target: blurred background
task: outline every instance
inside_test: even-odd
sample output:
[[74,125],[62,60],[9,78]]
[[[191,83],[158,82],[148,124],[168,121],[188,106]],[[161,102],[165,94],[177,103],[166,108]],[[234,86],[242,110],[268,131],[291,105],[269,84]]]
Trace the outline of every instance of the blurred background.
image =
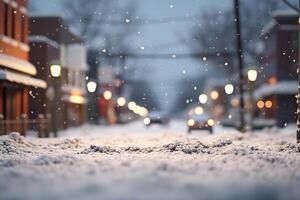
[[[33,64],[37,72],[35,77],[48,84],[43,87],[37,87],[32,83],[27,83],[28,87],[24,93],[28,94],[28,103],[19,103],[16,93],[3,95],[2,118],[5,121],[11,120],[10,124],[23,120],[29,123],[25,126],[6,125],[1,132],[6,132],[17,129],[25,134],[27,129],[38,131],[41,137],[48,136],[51,131],[55,134],[60,130],[88,123],[106,125],[123,124],[141,118],[146,126],[155,122],[165,124],[173,118],[186,122],[188,130],[206,128],[218,125],[254,130],[274,126],[283,127],[296,122],[296,107],[298,52],[298,0],[254,0],[250,1],[216,0],[211,1],[197,0],[184,1],[176,0],[157,1],[149,0],[88,0],[52,0],[46,1],[30,0],[19,10],[24,15],[20,19],[20,24],[24,24],[20,30],[25,35],[22,44],[29,47],[28,56],[23,58]],[[3,52],[11,56],[17,56],[7,48]],[[235,3],[239,3],[238,8],[240,16],[236,16]],[[9,104],[8,98],[15,99],[15,105]],[[5,5],[5,16],[9,14],[9,7]],[[23,29],[28,29],[28,36],[24,33]],[[7,16],[7,20],[16,18]],[[12,4],[12,12],[16,11]],[[8,38],[15,36],[6,34]],[[5,86],[8,92],[10,86]]]

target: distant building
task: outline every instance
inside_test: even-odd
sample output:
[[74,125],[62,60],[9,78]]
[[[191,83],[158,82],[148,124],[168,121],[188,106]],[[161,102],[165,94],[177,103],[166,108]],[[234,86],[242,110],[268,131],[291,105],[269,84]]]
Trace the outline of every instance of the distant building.
[[[77,126],[83,124],[86,119],[86,83],[85,79],[87,67],[86,52],[86,48],[80,38],[72,33],[64,23],[62,17],[50,16],[45,16],[41,17],[38,16],[30,18],[30,45],[32,49],[30,56],[30,58],[38,67],[38,75],[49,84],[47,91],[41,95],[41,100],[37,98],[31,98],[32,105],[31,103],[32,117],[40,112],[51,115],[51,95],[53,88],[49,69],[51,64],[54,62],[58,62],[62,67],[62,73],[60,79],[61,89],[61,93],[60,93],[62,101],[57,109],[61,110],[60,114],[61,128],[66,128],[70,126]],[[35,107],[37,101],[43,101],[42,99],[46,99],[45,106]]]
[[27,43],[28,22],[27,19],[27,0],[4,1],[6,0],[0,2],[0,135],[13,131],[17,131],[24,135],[27,129],[29,121],[27,120],[29,107],[29,95],[31,94],[31,90],[35,88],[40,88],[45,89],[47,85],[45,81],[33,77],[38,73],[35,66],[28,62],[28,53],[30,49]]
[[275,120],[276,124],[281,127],[291,122],[296,122],[296,117],[295,113],[297,108],[295,96],[297,92],[297,77],[298,55],[298,31],[299,27],[298,20],[298,13],[282,12],[275,12],[273,19],[265,28],[263,33],[264,49],[262,56],[261,54],[260,73],[258,81],[259,87],[255,90],[254,94],[257,100],[259,109],[258,115],[262,118],[273,120]]

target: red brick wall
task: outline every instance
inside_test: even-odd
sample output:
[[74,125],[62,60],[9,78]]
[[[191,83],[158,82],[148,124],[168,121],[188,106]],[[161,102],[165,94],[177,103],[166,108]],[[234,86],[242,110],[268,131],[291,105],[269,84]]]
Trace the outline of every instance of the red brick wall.
[[4,12],[4,5],[2,1],[0,3],[0,35],[4,34],[4,16],[3,18]]
[[[28,28],[28,24],[27,13],[23,13],[21,8],[26,8],[27,4],[27,0],[17,0],[13,2],[17,3],[17,7],[15,8],[9,2],[8,4],[1,0],[0,3],[0,35],[4,37],[4,30],[5,24],[6,22],[8,26],[7,29],[7,33],[6,37],[10,38],[10,41],[14,40],[14,42],[12,42],[17,44],[18,45],[14,45],[10,42],[4,41],[5,40],[0,40],[0,52],[8,55],[27,60],[28,58],[28,51],[19,47],[21,43],[26,44],[27,42]],[[5,4],[8,5],[8,17],[6,21],[5,20],[5,14],[4,10]],[[14,9],[17,11],[14,14],[12,13]],[[15,30],[14,34],[13,35],[12,31]],[[14,22],[13,18],[15,18]]]

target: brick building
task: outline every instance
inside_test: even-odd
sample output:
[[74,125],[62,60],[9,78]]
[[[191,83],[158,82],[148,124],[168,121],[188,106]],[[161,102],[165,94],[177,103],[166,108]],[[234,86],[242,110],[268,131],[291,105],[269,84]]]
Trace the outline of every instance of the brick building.
[[13,131],[17,131],[25,134],[27,125],[24,123],[28,115],[29,96],[33,88],[46,88],[46,82],[40,79],[34,78],[37,72],[35,66],[28,62],[29,47],[27,43],[28,30],[27,9],[26,10],[27,0],[1,0],[0,3],[0,134],[7,133]]

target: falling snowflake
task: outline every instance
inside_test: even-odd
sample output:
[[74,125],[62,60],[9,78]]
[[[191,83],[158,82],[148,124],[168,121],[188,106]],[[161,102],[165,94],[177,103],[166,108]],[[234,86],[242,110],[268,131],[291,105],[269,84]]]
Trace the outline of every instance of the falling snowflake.
[[206,61],[208,59],[205,57],[203,57],[203,61]]

